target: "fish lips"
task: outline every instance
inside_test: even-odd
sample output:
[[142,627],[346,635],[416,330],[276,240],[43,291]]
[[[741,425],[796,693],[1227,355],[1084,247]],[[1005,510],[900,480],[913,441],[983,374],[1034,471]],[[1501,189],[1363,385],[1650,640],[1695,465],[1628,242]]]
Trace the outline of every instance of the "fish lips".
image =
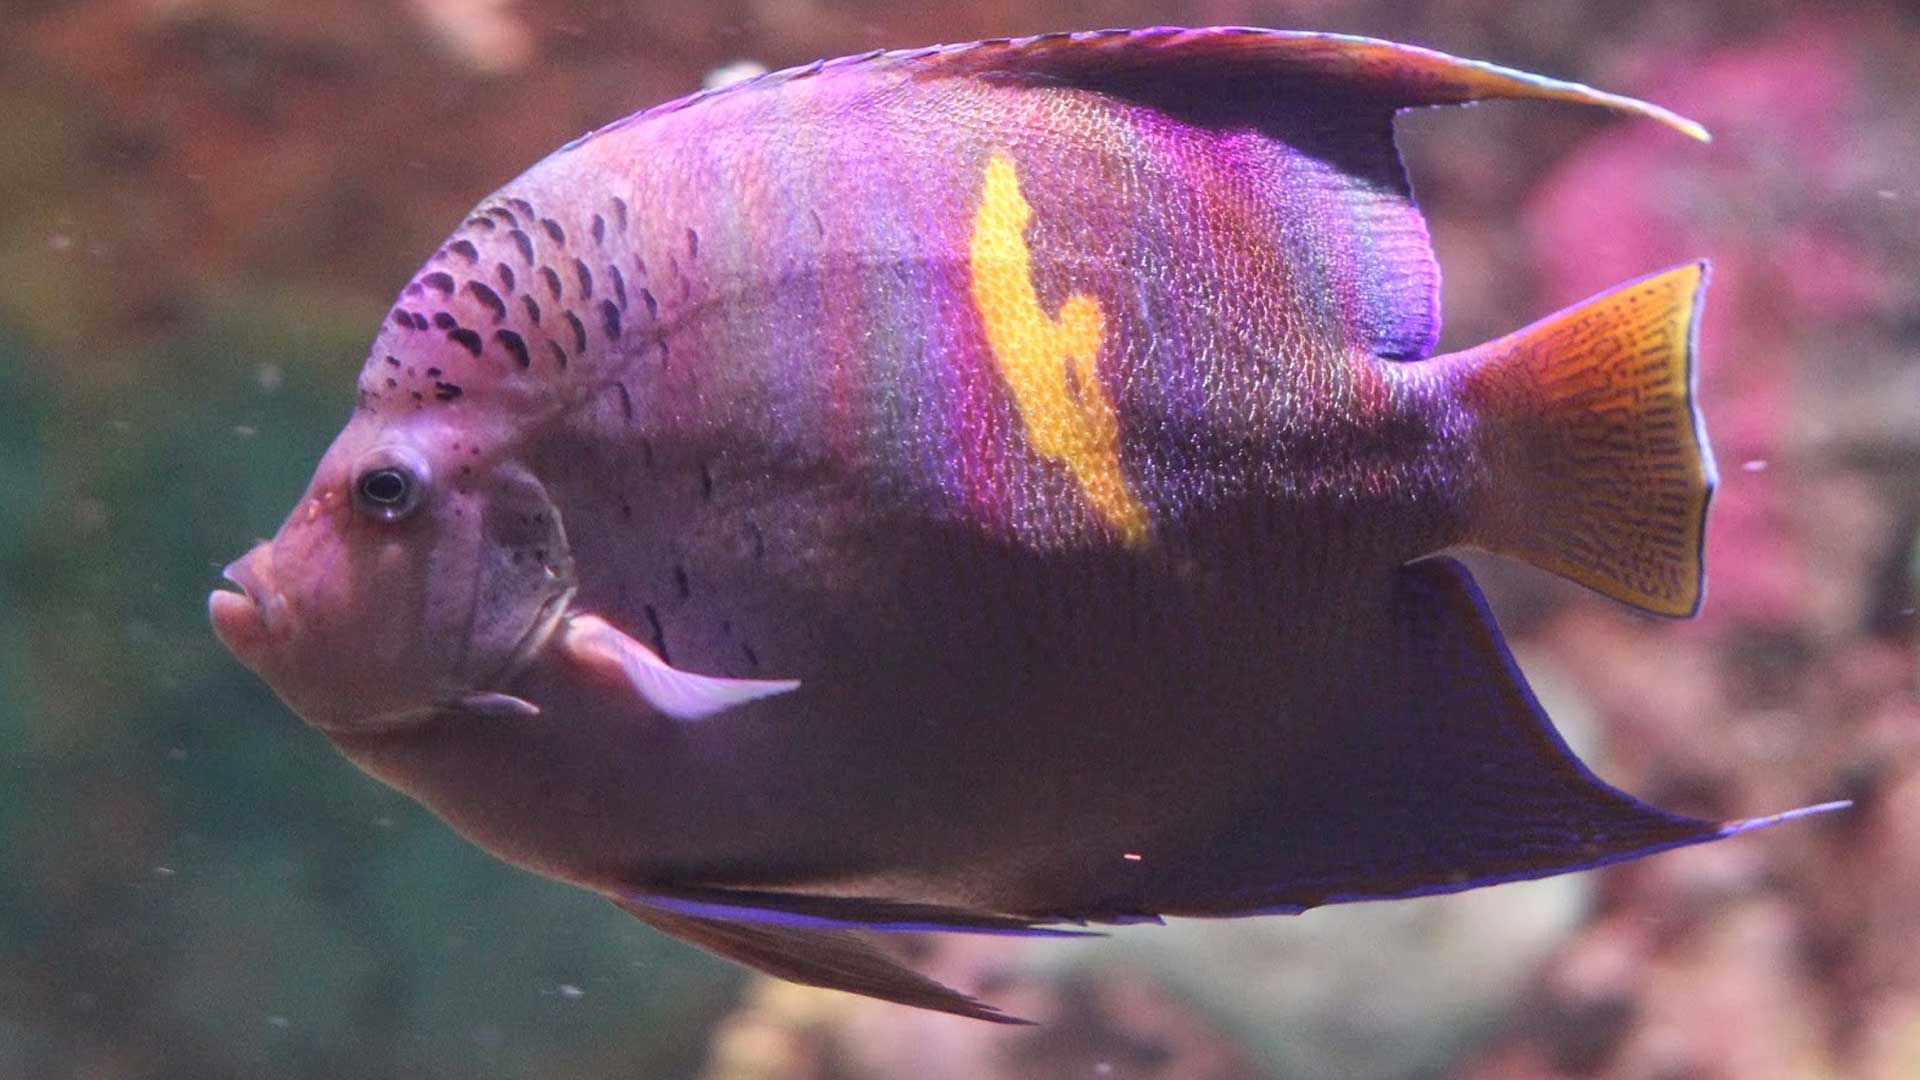
[[216,634],[235,656],[251,667],[259,666],[265,649],[284,636],[286,605],[284,597],[271,587],[272,552],[270,542],[262,541],[246,554],[225,567],[221,575],[240,590],[218,589],[209,594],[209,615]]

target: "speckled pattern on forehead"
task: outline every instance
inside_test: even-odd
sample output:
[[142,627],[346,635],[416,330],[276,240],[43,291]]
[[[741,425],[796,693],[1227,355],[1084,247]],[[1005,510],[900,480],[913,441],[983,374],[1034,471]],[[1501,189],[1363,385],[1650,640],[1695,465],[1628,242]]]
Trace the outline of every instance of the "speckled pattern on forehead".
[[[476,382],[537,385],[581,361],[594,351],[660,340],[659,305],[651,289],[648,263],[628,240],[634,211],[622,196],[605,192],[585,205],[538,206],[526,195],[496,196],[479,205],[403,289],[377,340],[360,384],[360,405],[373,410],[424,408],[465,399]],[[698,234],[688,229],[683,236],[687,264],[698,258]]]

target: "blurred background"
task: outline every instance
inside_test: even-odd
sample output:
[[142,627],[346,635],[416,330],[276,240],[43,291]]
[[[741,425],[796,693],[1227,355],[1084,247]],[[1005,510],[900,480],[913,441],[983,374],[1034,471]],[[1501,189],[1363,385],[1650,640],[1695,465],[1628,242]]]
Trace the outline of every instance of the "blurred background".
[[[1400,0],[900,3],[896,0],[8,0],[0,58],[0,1077],[1253,1078],[1337,1077],[1910,1078],[1920,1075],[1920,711],[1915,688],[1920,426],[1920,16],[1909,3]],[[922,966],[1047,1025],[1011,1031],[758,980],[630,921],[599,899],[500,866],[340,759],[217,646],[203,604],[220,565],[277,523],[350,406],[353,375],[394,291],[472,204],[565,139],[716,76],[858,51],[1058,29],[1155,23],[1244,23],[1353,32],[1409,41],[1646,97],[1707,123],[1717,140],[1702,147],[1657,126],[1564,106],[1501,104],[1407,116],[1402,141],[1446,271],[1446,349],[1473,344],[1626,278],[1704,254],[1716,263],[1703,336],[1703,396],[1724,479],[1710,529],[1711,598],[1697,623],[1658,625],[1536,573],[1489,565],[1482,578],[1547,704],[1618,785],[1675,810],[1732,818],[1845,796],[1853,811],[1596,873],[1451,897],[1225,923],[1187,923],[1059,947],[966,938],[910,940]]]

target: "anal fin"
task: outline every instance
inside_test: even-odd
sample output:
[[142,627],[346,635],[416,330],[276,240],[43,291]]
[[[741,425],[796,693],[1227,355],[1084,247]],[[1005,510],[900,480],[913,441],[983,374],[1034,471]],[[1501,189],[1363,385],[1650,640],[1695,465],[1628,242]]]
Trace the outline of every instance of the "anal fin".
[[1658,810],[1603,782],[1578,759],[1554,730],[1514,662],[1469,572],[1452,558],[1431,558],[1398,569],[1381,626],[1314,749],[1311,768],[1298,770],[1209,849],[1211,857],[1150,897],[1167,914],[1224,915],[1300,910],[1319,904],[1428,895],[1585,869],[1731,835],[1843,805],[1833,804],[1750,821],[1718,822]]
[[1049,937],[1099,936],[1098,932],[1036,925],[1040,922],[1078,921],[1064,916],[1042,920],[929,903],[874,897],[840,896],[678,885],[635,893],[635,898],[652,907],[691,916],[814,929],[851,929],[894,932],[957,932]]
[[905,1005],[1003,1024],[1031,1024],[907,968],[855,930],[793,927],[695,916],[666,910],[635,900],[615,900],[623,910],[663,932],[750,967],[793,982],[847,992]]

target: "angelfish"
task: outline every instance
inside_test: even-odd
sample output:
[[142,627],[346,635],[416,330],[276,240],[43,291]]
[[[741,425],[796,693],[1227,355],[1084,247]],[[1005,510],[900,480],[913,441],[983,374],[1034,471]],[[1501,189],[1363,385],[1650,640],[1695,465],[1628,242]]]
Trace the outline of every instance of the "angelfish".
[[831,60],[658,106],[576,139],[479,204],[401,292],[373,342],[352,415],[278,534],[232,564],[209,605],[222,641],[348,757],[507,862],[596,891],[653,926],[780,977],[984,1019],[1014,1018],[907,969],[874,943],[876,929],[1059,933],[1090,924],[1290,912],[1339,901],[1418,896],[1564,872],[1730,835],[1823,807],[1728,823],[1665,813],[1606,785],[1573,756],[1540,710],[1456,549],[1513,555],[1657,616],[1690,616],[1702,601],[1701,534],[1716,475],[1693,397],[1694,342],[1705,264],[1656,272],[1478,348],[1437,357],[1439,271],[1393,141],[1398,110],[1490,98],[1537,98],[1602,106],[1706,135],[1666,109],[1580,86],[1377,40],[1261,30],[1161,28],[984,42]]

